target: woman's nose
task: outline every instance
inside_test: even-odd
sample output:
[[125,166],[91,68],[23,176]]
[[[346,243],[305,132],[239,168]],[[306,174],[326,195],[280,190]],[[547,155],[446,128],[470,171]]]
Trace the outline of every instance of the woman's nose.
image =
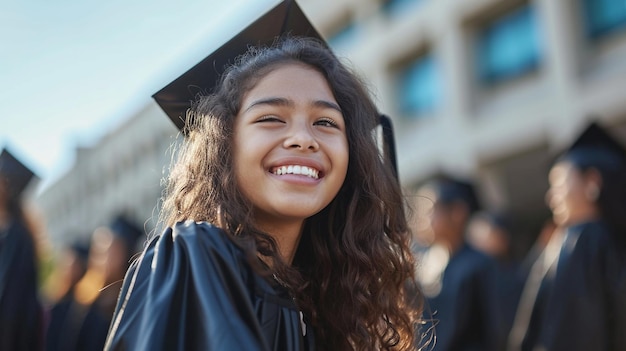
[[284,140],[284,148],[294,148],[304,150],[308,150],[315,151],[319,149],[319,144],[312,131],[308,126],[295,126],[289,130],[290,135]]

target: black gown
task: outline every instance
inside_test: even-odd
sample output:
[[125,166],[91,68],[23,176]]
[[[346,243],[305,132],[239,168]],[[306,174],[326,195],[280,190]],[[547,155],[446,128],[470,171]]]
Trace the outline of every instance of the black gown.
[[595,221],[568,228],[559,256],[555,276],[540,291],[539,300],[543,300],[543,312],[541,316],[541,330],[533,331],[534,323],[530,325],[529,332],[539,335],[539,346],[551,351],[576,351],[580,350],[617,351],[626,351],[626,262],[625,251],[617,245],[608,228],[603,222]]
[[5,230],[0,231],[0,350],[10,350],[14,351],[27,350],[41,350],[43,346],[43,312],[38,296],[36,261],[36,256],[33,241],[27,228],[19,220],[12,220]]
[[161,236],[151,240],[139,260],[132,264],[126,275],[104,350],[314,350],[314,337],[311,329],[293,301],[279,285],[273,285],[254,271],[245,254],[222,230],[209,224],[188,221],[167,229]]
[[496,269],[494,260],[465,244],[462,248],[451,257],[441,277],[441,290],[437,295],[426,298],[424,316],[426,323],[424,330],[431,328],[432,335],[425,337],[436,337],[426,349],[437,351],[457,351],[464,350],[487,351],[498,350],[502,342],[502,336],[496,281]]
[[86,305],[81,304],[75,300],[72,291],[50,308],[48,326],[46,336],[46,351],[101,351],[104,345],[111,320],[111,314],[107,315],[102,312],[96,304]]

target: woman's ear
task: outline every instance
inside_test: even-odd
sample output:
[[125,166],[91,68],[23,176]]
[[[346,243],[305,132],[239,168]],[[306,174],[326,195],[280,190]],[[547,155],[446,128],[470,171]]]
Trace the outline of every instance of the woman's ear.
[[602,184],[602,177],[600,173],[597,169],[593,168],[586,171],[583,176],[585,196],[591,201],[593,202],[597,201],[599,197]]

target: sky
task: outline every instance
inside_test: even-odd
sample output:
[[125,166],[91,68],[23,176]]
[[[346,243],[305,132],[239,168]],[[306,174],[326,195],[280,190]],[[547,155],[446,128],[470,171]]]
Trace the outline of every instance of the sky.
[[151,101],[151,95],[197,63],[230,37],[280,1],[276,0],[187,0],[180,1],[147,0],[0,0],[0,147],[6,147],[41,178],[40,190],[60,176],[72,165],[75,147],[89,145]]

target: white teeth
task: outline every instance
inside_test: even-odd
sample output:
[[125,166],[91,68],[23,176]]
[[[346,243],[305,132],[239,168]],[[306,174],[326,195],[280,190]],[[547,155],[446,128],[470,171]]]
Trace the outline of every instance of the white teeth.
[[276,167],[273,172],[274,174],[279,175],[289,174],[302,175],[317,179],[319,178],[319,171],[315,169],[306,166],[296,165],[290,165],[284,166]]

